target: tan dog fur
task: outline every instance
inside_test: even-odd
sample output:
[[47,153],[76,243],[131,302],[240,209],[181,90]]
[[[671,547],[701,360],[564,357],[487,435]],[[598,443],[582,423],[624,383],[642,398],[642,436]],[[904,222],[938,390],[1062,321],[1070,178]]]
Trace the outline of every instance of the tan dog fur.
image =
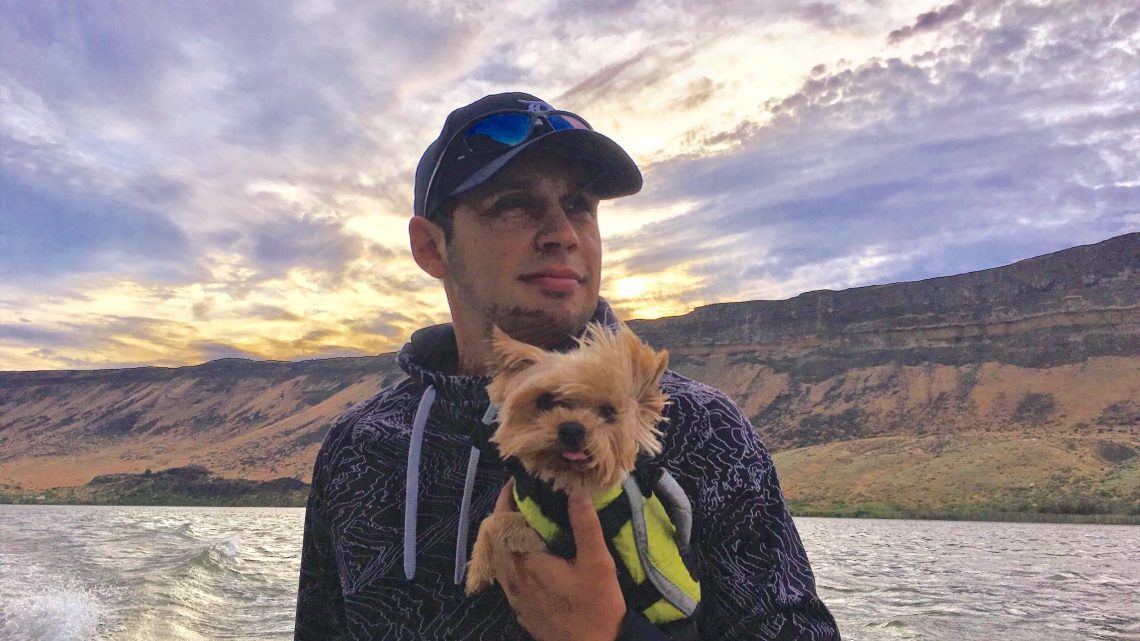
[[[632,471],[639,452],[654,455],[661,451],[659,424],[667,399],[658,386],[669,359],[666,351],[654,351],[623,324],[616,333],[592,323],[579,341],[579,348],[565,353],[551,352],[514,340],[496,328],[493,339],[495,376],[487,390],[492,402],[498,406],[499,427],[490,440],[498,446],[502,458],[516,457],[529,473],[551,483],[556,490],[569,494],[584,493],[591,497],[618,484]],[[546,551],[546,544],[518,512],[492,514],[481,523],[468,568],[466,592],[472,595],[495,581],[493,560],[505,552],[528,553]],[[570,460],[562,453],[568,450],[559,438],[559,427],[571,421],[585,428],[584,460]]]

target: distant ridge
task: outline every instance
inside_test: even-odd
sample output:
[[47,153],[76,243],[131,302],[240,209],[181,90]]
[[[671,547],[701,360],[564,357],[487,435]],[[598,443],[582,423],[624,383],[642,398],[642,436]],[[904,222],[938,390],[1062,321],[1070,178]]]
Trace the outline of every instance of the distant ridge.
[[1091,245],[1081,246],[991,269],[910,282],[860,287],[838,291],[816,289],[779,302],[766,300],[718,303],[700,307],[685,315],[630,323],[643,335],[674,346],[766,342],[826,334],[856,335],[877,332],[1003,322],[1047,314],[1110,310],[1130,311],[1140,302],[1137,286],[1140,269],[1140,233],[1131,233]]
[[[789,502],[802,513],[961,513],[1140,513],[1140,235],[1135,233],[979,272],[903,283],[804,293],[787,300],[711,304],[682,316],[629,323],[645,340],[670,350],[672,368],[727,391],[751,418],[775,456]],[[197,465],[223,476],[259,480],[290,476],[305,481],[329,420],[402,376],[391,353],[373,357],[277,362],[224,359],[190,367],[79,371],[0,372],[0,491],[17,498],[52,487],[82,485],[98,475]]]

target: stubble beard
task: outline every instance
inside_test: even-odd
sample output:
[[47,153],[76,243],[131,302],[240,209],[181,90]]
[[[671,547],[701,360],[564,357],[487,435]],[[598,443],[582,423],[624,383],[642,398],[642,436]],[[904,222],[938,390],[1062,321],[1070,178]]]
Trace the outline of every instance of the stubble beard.
[[490,338],[493,326],[497,326],[512,338],[547,350],[568,348],[573,345],[573,338],[580,335],[586,324],[593,316],[593,308],[586,313],[570,317],[558,317],[544,310],[524,308],[520,306],[508,307],[492,305],[482,309],[487,322],[484,329],[486,337]]
[[[545,349],[570,349],[574,344],[572,339],[580,335],[595,313],[597,302],[596,298],[594,305],[576,314],[560,317],[540,308],[530,308],[519,305],[511,306],[492,303],[479,307],[484,325],[482,329],[484,339],[491,340],[493,327],[497,326],[514,339]],[[455,259],[450,266],[456,294],[461,300],[477,302],[479,298],[478,289],[461,255],[453,248]]]

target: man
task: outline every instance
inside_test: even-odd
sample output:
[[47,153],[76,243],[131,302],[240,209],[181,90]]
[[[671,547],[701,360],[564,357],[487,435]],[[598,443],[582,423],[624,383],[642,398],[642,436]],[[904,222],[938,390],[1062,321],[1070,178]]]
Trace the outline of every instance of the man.
[[[514,338],[549,349],[567,349],[589,320],[616,324],[612,311],[600,297],[601,243],[597,220],[599,200],[637,193],[643,181],[635,163],[615,142],[592,130],[584,120],[524,93],[490,95],[449,115],[438,138],[427,149],[416,171],[414,213],[408,232],[416,264],[444,285],[453,323],[417,331],[398,357],[407,377],[336,420],[317,457],[306,515],[295,639],[581,640],[664,639],[663,634],[624,604],[596,515],[586,501],[570,501],[570,519],[579,554],[569,562],[548,554],[517,555],[497,561],[501,585],[467,598],[463,588],[465,563],[480,521],[492,510],[513,510],[502,464],[485,446],[491,423],[485,389],[491,330],[497,325]],[[693,543],[703,595],[697,622],[702,639],[839,639],[836,623],[816,595],[813,575],[780,491],[770,457],[741,412],[724,394],[667,371],[661,385],[670,398],[661,454],[654,462],[671,472],[693,503]]]

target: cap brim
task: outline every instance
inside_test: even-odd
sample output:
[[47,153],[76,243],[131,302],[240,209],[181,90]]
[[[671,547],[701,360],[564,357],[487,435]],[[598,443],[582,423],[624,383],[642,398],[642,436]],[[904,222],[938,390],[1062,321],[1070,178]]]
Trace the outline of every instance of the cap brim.
[[584,159],[598,164],[603,170],[591,186],[599,197],[605,199],[635,194],[641,189],[643,182],[641,172],[630,156],[614,141],[600,133],[585,129],[568,129],[548,133],[511,149],[476,171],[451,192],[448,196],[457,196],[484,183],[521,153],[540,146],[549,146],[558,153],[571,157]]

